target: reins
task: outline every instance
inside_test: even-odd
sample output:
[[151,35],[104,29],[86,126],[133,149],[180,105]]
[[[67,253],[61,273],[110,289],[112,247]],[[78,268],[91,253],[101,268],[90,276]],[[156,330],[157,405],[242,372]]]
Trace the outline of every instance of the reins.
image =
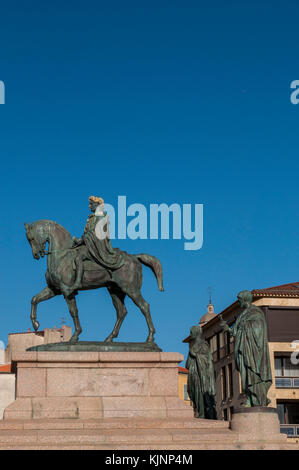
[[57,250],[46,251],[45,250],[44,255],[47,256],[54,253],[66,251],[73,250],[77,248],[76,246],[74,247],[68,248]]
[[[72,247],[70,248],[55,250],[48,251],[50,250],[46,251],[48,252],[44,251],[44,255],[47,256],[54,253],[67,251],[73,249],[77,247]],[[48,229],[50,235],[51,232],[51,227],[48,223]]]

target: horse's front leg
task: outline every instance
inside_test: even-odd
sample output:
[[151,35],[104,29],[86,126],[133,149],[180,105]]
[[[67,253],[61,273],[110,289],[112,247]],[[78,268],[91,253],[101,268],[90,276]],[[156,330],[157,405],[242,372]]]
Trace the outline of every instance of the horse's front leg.
[[75,297],[74,296],[71,298],[66,298],[67,306],[68,304],[69,311],[73,319],[74,324],[75,328],[75,331],[70,340],[71,343],[75,343],[78,342],[78,338],[82,330],[79,319],[78,314],[78,310]]
[[34,330],[37,331],[39,327],[39,323],[36,319],[36,317],[37,305],[41,302],[49,299],[55,296],[56,294],[48,287],[46,287],[38,294],[33,297],[31,301],[31,310],[30,319],[31,319]]

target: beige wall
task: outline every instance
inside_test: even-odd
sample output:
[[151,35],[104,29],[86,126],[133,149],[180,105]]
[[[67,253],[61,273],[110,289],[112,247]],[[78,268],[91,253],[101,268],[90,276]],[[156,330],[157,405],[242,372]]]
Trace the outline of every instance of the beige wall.
[[27,348],[38,345],[43,344],[44,340],[43,336],[37,334],[33,332],[29,333],[24,333],[8,334],[8,344],[6,350],[6,363],[11,363],[12,352],[24,352]]
[[254,300],[254,304],[260,307],[265,306],[281,306],[298,307],[299,305],[299,299],[297,298],[285,298],[281,297],[277,298],[267,297],[266,297]]
[[5,350],[3,348],[2,349],[0,344],[0,365],[3,364],[7,363],[6,362],[6,358],[5,355],[6,357]]
[[44,331],[44,342],[45,344],[59,342],[65,342],[70,340],[72,333],[72,328],[68,326],[62,326],[62,328],[58,330],[56,328],[52,329],[46,328]]
[[54,328],[52,329],[47,328],[40,332],[13,333],[8,335],[8,344],[6,350],[5,363],[11,363],[12,352],[24,352],[27,348],[44,344],[69,341],[72,333],[72,328],[68,326],[64,325],[59,329]]
[[6,373],[0,373],[0,419],[3,419],[3,413],[5,408],[13,402],[14,402],[15,398],[15,376],[14,374]]

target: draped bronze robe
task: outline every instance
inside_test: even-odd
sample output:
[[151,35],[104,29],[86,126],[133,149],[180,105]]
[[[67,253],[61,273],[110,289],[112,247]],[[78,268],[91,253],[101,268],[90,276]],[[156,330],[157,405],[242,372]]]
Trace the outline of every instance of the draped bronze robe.
[[205,418],[216,419],[215,402],[216,389],[215,384],[214,369],[212,357],[208,343],[203,339],[196,339],[190,343],[189,350],[189,354],[187,359],[186,366],[189,372],[188,374],[187,389],[189,397],[193,404],[194,410],[197,411],[199,418]]
[[270,402],[267,398],[267,393],[272,383],[272,378],[269,353],[266,321],[262,310],[256,306],[251,305],[238,317],[233,328],[233,333],[235,337],[235,359],[237,369],[240,373],[243,393],[247,394],[247,404],[251,406],[266,406]]

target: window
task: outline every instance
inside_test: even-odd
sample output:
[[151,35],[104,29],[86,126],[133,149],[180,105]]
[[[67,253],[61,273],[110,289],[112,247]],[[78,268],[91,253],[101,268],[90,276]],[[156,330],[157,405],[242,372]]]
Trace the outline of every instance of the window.
[[232,363],[230,363],[229,365],[228,363],[228,368],[229,384],[229,389],[230,397],[233,397],[233,374]]
[[229,332],[226,332],[226,351],[227,355],[230,354],[231,350],[231,336]]
[[280,424],[299,424],[299,403],[282,402],[277,404],[278,417],[279,417]]
[[297,365],[292,364],[291,361],[290,357],[284,356],[286,357],[283,356],[279,357],[275,357],[275,377],[299,377],[299,366]]
[[299,424],[299,405],[297,404],[286,404],[285,408],[286,408],[287,419],[288,423],[293,424]]
[[225,344],[225,336],[223,332],[221,332],[219,333],[220,343],[220,348],[223,348]]
[[220,360],[220,336],[218,332],[216,336],[217,352],[217,360]]
[[283,368],[282,366],[283,362],[283,358],[279,357],[275,357],[275,377],[281,377],[283,374]]
[[275,384],[277,388],[299,388],[299,366],[291,363],[290,357],[286,356],[280,356],[282,357],[277,356],[275,359]]
[[226,355],[226,333],[221,332],[219,333],[219,337],[220,355],[220,359],[224,358]]
[[223,367],[221,369],[221,373],[222,391],[222,399],[225,400],[227,399],[227,384],[226,373],[226,369],[227,368]]
[[278,402],[277,407],[278,416],[280,424],[285,424],[285,415],[284,404],[280,403],[279,404]]
[[276,378],[275,380],[275,384],[276,388],[293,388],[293,382],[291,378],[288,378],[282,377],[280,378]]
[[217,349],[216,336],[214,336],[210,338],[209,343],[212,355],[215,351],[216,352]]
[[290,357],[286,357],[284,358],[283,359],[283,368],[284,376],[291,377],[299,377],[299,369],[298,365],[295,365],[291,363]]

